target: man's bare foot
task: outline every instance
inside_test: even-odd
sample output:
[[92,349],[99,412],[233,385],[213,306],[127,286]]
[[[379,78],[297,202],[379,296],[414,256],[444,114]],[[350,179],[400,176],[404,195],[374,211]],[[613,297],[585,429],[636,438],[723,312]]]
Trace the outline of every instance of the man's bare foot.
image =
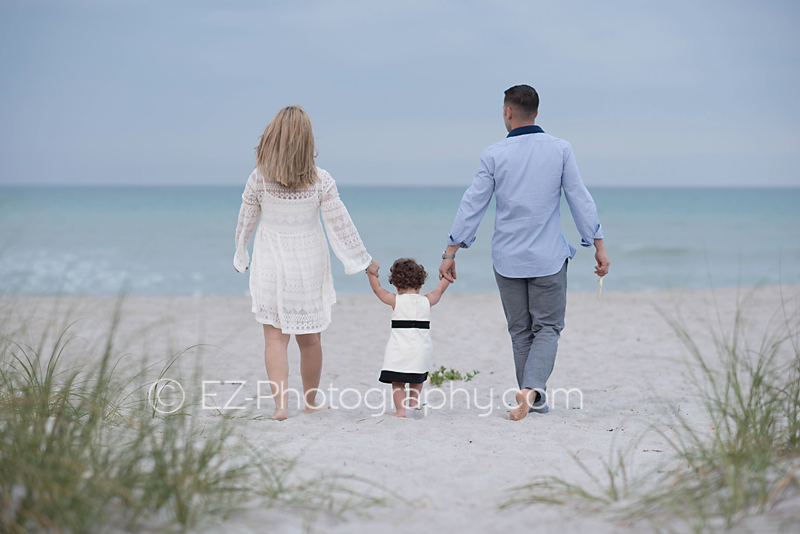
[[532,405],[531,397],[536,395],[535,391],[528,389],[518,392],[515,396],[518,405],[510,410],[510,419],[514,421],[518,421],[524,418],[528,413]]
[[322,404],[318,405],[306,405],[304,412],[307,414],[315,413],[316,412],[327,409],[330,409],[330,405],[325,404]]
[[406,414],[405,411],[401,412],[399,411],[389,415],[394,417],[405,418],[406,418]]
[[273,414],[271,418],[271,419],[276,420],[286,420],[287,418],[287,411],[284,409],[276,409]]

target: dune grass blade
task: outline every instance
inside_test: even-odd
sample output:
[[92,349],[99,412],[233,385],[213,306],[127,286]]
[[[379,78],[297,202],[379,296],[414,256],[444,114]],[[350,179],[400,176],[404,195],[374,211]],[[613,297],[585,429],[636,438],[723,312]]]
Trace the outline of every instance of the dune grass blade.
[[698,532],[734,526],[748,516],[765,512],[800,487],[800,457],[798,415],[800,411],[800,352],[798,348],[798,310],[790,315],[782,298],[781,309],[773,316],[757,347],[751,347],[744,333],[747,325],[745,313],[747,299],[738,304],[732,323],[726,331],[721,319],[712,334],[716,355],[709,355],[703,351],[688,327],[677,318],[659,310],[686,349],[697,372],[695,379],[711,431],[700,430],[677,412],[669,414],[668,424],[652,429],[666,439],[675,451],[678,468],[653,470],[632,480],[625,473],[626,455],[620,455],[614,464],[605,461],[605,478],[599,480],[583,463],[577,462],[598,488],[593,490],[557,477],[543,478],[513,490],[500,506],[526,505],[543,502],[584,506],[598,510],[611,511],[627,518],[644,518],[660,529],[678,519],[688,528]]
[[[52,342],[26,343],[24,329],[0,332],[0,533],[60,532],[85,534],[129,531],[187,532],[199,525],[213,524],[254,502],[259,509],[290,505],[304,512],[338,514],[379,504],[382,500],[374,495],[381,490],[364,480],[360,487],[332,473],[301,477],[296,463],[263,451],[256,455],[251,446],[234,436],[234,423],[226,419],[203,417],[194,402],[173,413],[164,415],[147,397],[147,368],[132,374],[120,372],[114,337],[121,320],[121,298],[117,304],[98,359],[66,369],[67,353],[76,339],[75,322],[68,322]],[[169,357],[157,376],[162,379],[186,350]]]

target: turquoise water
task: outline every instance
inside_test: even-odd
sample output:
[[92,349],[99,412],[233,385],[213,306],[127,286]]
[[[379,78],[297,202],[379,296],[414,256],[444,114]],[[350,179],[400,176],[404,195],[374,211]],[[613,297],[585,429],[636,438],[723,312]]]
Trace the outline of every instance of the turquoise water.
[[[247,295],[249,276],[236,273],[232,265],[234,235],[242,187],[5,187],[0,187],[0,294],[37,295],[69,294],[114,295],[127,283],[131,294],[142,295]],[[800,189],[592,188],[612,265],[604,291],[764,285],[800,283]],[[429,286],[433,286],[444,242],[465,187],[340,187],[340,193],[369,250],[386,272],[394,259],[403,256],[416,257],[432,274]],[[489,252],[495,211],[489,209],[472,248],[459,251],[457,265],[458,281],[451,290],[462,292],[496,292]],[[593,270],[593,249],[581,247],[566,203],[562,200],[562,226],[568,241],[580,249],[569,267],[569,290],[596,290],[597,283]],[[340,293],[366,293],[370,291],[364,274],[347,276],[335,256],[333,260],[335,287]]]

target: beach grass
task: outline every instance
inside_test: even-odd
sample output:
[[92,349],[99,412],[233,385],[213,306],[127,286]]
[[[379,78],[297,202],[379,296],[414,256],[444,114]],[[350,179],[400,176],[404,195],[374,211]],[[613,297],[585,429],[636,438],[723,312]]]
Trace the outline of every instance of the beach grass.
[[632,475],[634,444],[624,450],[614,450],[603,462],[603,472],[599,475],[575,457],[589,483],[572,481],[553,476],[537,478],[529,484],[511,489],[501,500],[500,508],[541,503],[561,504],[607,513],[629,520],[644,519],[658,530],[701,532],[730,529],[749,517],[767,512],[784,499],[796,495],[800,485],[800,354],[800,308],[784,299],[754,346],[746,332],[748,324],[747,303],[755,292],[751,292],[739,301],[731,324],[724,324],[718,309],[710,330],[716,353],[710,354],[702,349],[692,325],[687,325],[678,314],[658,310],[686,349],[695,386],[701,397],[704,424],[692,423],[675,408],[664,412],[664,420],[649,429],[663,437],[676,453],[663,464],[642,474]]
[[[138,531],[188,532],[200,525],[206,527],[249,508],[291,510],[311,521],[321,514],[339,515],[382,503],[380,488],[368,481],[331,473],[302,473],[300,458],[285,458],[238,437],[234,420],[201,416],[195,402],[168,413],[148,393],[150,383],[163,377],[186,351],[167,357],[154,378],[149,367],[131,373],[123,370],[115,342],[123,299],[119,298],[100,352],[91,362],[68,367],[65,356],[71,346],[83,341],[74,321],[65,321],[56,313],[43,330],[32,332],[25,320],[0,332],[0,531],[16,534],[35,532],[96,533]],[[37,344],[29,340],[38,335]]]

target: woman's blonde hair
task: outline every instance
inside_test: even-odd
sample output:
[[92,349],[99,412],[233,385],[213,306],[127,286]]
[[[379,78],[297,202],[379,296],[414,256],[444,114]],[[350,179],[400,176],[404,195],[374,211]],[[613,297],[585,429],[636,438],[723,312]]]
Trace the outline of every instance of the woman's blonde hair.
[[256,167],[263,177],[275,181],[283,187],[291,189],[300,189],[314,184],[317,180],[315,160],[315,146],[310,118],[301,106],[287,106],[280,110],[266,128],[256,149],[257,162]]

